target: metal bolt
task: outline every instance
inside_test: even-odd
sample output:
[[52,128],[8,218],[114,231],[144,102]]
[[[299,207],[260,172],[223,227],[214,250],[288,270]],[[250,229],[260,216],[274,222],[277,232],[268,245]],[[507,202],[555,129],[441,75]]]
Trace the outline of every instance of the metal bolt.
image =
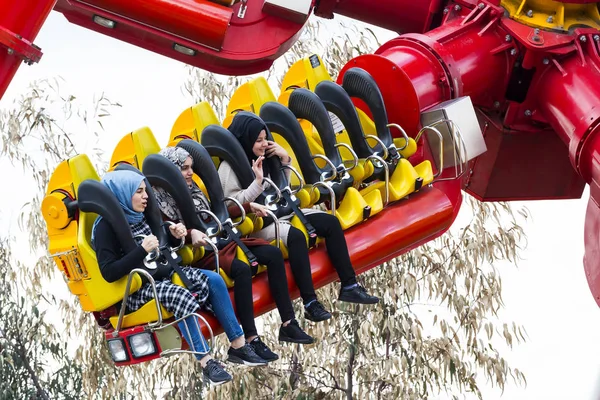
[[543,64],[546,65],[548,65],[550,61],[548,58],[544,58],[543,60]]
[[553,23],[553,16],[549,16],[546,21],[549,23]]
[[12,48],[8,48],[7,51],[8,54],[11,55],[15,52],[14,51]]
[[526,14],[528,18],[529,16],[530,18],[533,17],[533,12],[532,10],[528,10]]
[[455,11],[459,11],[461,10],[461,6],[459,5],[455,5],[454,8]]
[[530,110],[526,110],[524,114],[526,115],[524,116],[530,117],[532,115],[532,111]]
[[444,14],[448,14],[449,11],[448,8],[444,8],[443,12]]
[[598,42],[599,40],[600,42],[600,35],[597,34],[593,36],[594,41]]
[[494,108],[498,108],[500,107],[500,103],[499,101],[495,101],[493,104]]
[[540,30],[539,28],[535,28],[534,30],[534,34],[537,35],[539,35],[540,31]]
[[587,42],[587,40],[586,36],[581,36],[580,39],[581,42]]
[[505,37],[505,41],[508,42],[510,42],[512,39],[511,35],[508,35],[508,33]]
[[511,48],[510,54],[513,56],[517,55],[517,50],[513,48],[512,50]]
[[478,6],[479,9],[482,9],[486,6],[482,3],[479,3]]

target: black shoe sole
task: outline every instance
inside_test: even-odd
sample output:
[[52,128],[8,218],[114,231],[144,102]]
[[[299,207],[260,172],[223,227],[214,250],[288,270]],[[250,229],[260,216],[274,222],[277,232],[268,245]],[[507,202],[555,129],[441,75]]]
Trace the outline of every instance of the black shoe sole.
[[379,302],[379,298],[377,298],[374,300],[363,300],[349,299],[345,299],[340,296],[338,299],[338,301],[339,301],[356,304],[362,304],[367,305],[378,304]]
[[275,361],[279,359],[279,357],[276,353],[274,356],[274,358],[266,358],[259,355],[259,357],[263,358],[263,359],[268,362],[267,363]]
[[267,365],[267,361],[263,362],[257,362],[255,363],[244,360],[239,357],[230,355],[228,355],[228,357],[227,361],[238,364],[255,367],[258,366],[265,366]]
[[326,318],[318,319],[313,319],[313,318],[309,313],[305,311],[304,315],[305,317],[305,319],[307,319],[313,322],[320,322],[328,320],[332,318],[332,316],[330,313]]
[[306,339],[296,339],[285,336],[282,336],[280,333],[279,338],[279,342],[284,342],[302,344],[313,344],[314,342],[314,338]]

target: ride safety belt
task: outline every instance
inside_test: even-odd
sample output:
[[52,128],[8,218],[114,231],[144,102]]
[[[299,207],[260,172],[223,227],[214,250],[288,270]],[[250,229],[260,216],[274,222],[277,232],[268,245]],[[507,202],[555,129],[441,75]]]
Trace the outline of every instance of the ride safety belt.
[[315,229],[298,206],[295,200],[293,200],[289,191],[287,190],[282,190],[281,193],[282,197],[285,199],[306,229],[308,233],[309,239],[308,247],[311,248],[315,246],[318,236]]
[[180,256],[172,257],[176,253],[171,252],[169,248],[162,248],[161,251],[161,257],[156,262],[165,262],[169,264],[176,274],[177,273],[186,288],[196,297],[197,294],[198,285],[192,282],[189,278],[181,268],[179,264]]
[[237,245],[243,252],[247,258],[250,266],[254,275],[257,273],[259,264],[258,259],[244,243],[236,232],[234,232],[233,228],[230,224],[226,223],[227,224],[223,224],[223,228],[227,234]]

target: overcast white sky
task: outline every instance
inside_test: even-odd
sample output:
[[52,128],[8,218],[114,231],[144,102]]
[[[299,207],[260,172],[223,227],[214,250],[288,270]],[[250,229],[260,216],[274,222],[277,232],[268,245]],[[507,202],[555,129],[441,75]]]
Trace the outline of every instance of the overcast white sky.
[[[600,312],[589,291],[582,266],[583,248],[583,229],[587,192],[584,200],[527,203],[534,220],[525,228],[529,238],[529,246],[518,269],[508,265],[503,267],[504,295],[506,305],[505,318],[525,325],[530,340],[510,353],[508,361],[526,373],[529,384],[527,388],[509,387],[503,395],[497,390],[485,390],[486,399],[598,399],[599,393],[593,394],[600,371],[600,342],[598,333],[600,328]],[[40,78],[62,76],[66,81],[62,89],[90,102],[94,94],[105,93],[108,97],[121,103],[124,107],[112,117],[101,146],[110,154],[116,143],[125,133],[146,125],[152,128],[160,144],[166,143],[173,121],[183,109],[192,105],[181,89],[186,73],[182,64],[69,24],[61,14],[52,13],[36,41],[44,53],[41,63],[30,67],[23,65],[0,105],[5,108],[10,101],[24,91],[30,81]],[[28,196],[17,196],[1,199],[1,226],[13,225],[19,207]],[[28,177],[17,174],[9,176],[3,174],[3,186],[20,184]]]

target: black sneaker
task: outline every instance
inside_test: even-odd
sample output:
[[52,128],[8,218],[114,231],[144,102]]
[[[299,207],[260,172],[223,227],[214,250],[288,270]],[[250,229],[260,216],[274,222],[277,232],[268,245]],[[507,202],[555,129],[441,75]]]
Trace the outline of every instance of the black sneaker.
[[218,386],[232,380],[232,377],[216,359],[212,359],[207,362],[207,366],[203,368],[203,376],[205,380],[209,382],[211,386]]
[[228,351],[228,361],[234,363],[241,364],[249,366],[263,366],[267,364],[267,361],[256,354],[253,347],[246,343],[245,345],[237,349],[230,347]]
[[310,344],[314,343],[314,339],[309,335],[304,332],[295,319],[292,319],[288,325],[284,327],[283,324],[280,328],[279,335],[279,341],[294,343],[305,344]]
[[311,320],[309,321],[318,322],[327,320],[332,317],[331,313],[327,311],[321,303],[317,300],[315,300],[307,307],[305,307],[305,318]]
[[375,304],[379,302],[379,298],[374,296],[369,295],[363,287],[359,285],[357,285],[352,288],[348,289],[340,289],[339,301],[361,304]]
[[270,349],[259,337],[254,338],[249,344],[254,350],[257,355],[262,358],[268,362],[271,362],[279,359],[279,356]]

